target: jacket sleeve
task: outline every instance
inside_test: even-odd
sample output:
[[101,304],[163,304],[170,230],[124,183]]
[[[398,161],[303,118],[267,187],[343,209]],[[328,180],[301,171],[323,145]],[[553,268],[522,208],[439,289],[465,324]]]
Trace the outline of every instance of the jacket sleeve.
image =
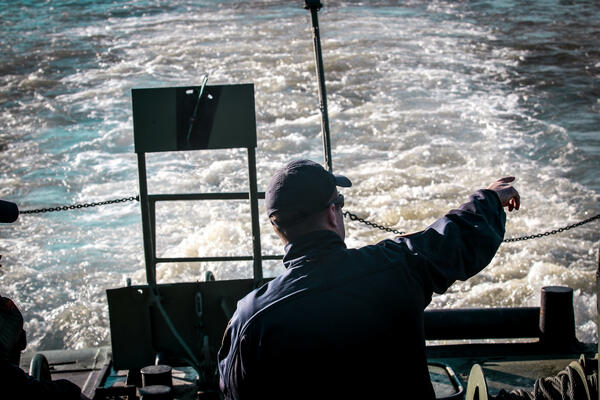
[[255,398],[260,391],[253,387],[253,380],[249,375],[248,363],[253,360],[256,347],[254,344],[248,344],[249,340],[247,335],[242,335],[237,342],[232,342],[232,337],[235,330],[230,324],[226,330],[223,342],[218,356],[220,381],[220,388],[225,400],[235,400],[241,398]]
[[423,288],[427,305],[430,301],[433,292],[442,293],[457,280],[466,280],[479,272],[491,262],[504,237],[506,216],[502,208],[497,195],[493,191],[485,189],[475,192],[468,201],[438,220],[421,232],[407,237],[398,237],[393,240],[398,243],[404,243],[420,262],[414,266],[414,271]]
[[220,349],[218,353],[219,387],[226,400],[232,400],[237,398],[235,391],[235,382],[232,378],[232,371],[234,376],[236,376],[235,371],[236,367],[235,363],[232,367],[230,359],[235,356],[234,348],[232,350],[232,335],[233,328],[230,321],[224,334]]

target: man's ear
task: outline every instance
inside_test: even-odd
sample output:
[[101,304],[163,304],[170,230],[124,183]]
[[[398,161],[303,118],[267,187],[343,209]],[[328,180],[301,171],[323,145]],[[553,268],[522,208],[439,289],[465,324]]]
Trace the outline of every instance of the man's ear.
[[287,245],[289,242],[288,238],[283,234],[275,224],[271,221],[272,227],[274,231],[279,237],[282,241],[284,245]]
[[326,221],[329,227],[333,228],[337,228],[338,222],[336,216],[336,206],[332,203],[326,210]]
[[26,346],[27,346],[26,331],[23,329],[21,329],[21,333],[17,344],[17,348],[21,351],[25,350]]

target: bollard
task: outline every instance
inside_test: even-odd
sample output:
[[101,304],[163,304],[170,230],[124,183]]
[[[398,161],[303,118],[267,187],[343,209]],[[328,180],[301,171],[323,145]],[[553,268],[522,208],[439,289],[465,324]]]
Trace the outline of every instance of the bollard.
[[539,322],[540,326],[540,341],[544,344],[562,348],[569,347],[577,341],[575,331],[575,324],[573,306],[573,291],[570,287],[556,286],[548,286],[542,288],[541,293],[540,316]]
[[151,365],[145,367],[141,369],[142,381],[143,387],[146,387],[156,385],[163,385],[172,388],[172,378],[171,374],[172,368],[167,365]]
[[140,394],[142,400],[172,400],[173,396],[170,387],[165,385],[151,385],[139,389]]

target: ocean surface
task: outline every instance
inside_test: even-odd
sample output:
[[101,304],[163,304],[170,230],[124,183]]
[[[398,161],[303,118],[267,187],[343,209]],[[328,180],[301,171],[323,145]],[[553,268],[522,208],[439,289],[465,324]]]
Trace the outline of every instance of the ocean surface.
[[[514,175],[522,201],[521,210],[508,214],[506,238],[542,233],[600,214],[600,2],[537,0],[529,1],[475,0],[471,1],[326,1],[319,14],[328,98],[334,171],[348,176],[355,185],[345,191],[346,209],[366,219],[404,231],[419,230],[501,176]],[[258,187],[263,191],[273,171],[288,160],[301,157],[323,162],[319,107],[309,15],[302,1],[90,0],[0,1],[0,196],[26,210],[109,200],[138,195],[137,163],[133,145],[131,88],[199,85],[205,72],[209,74],[208,85],[254,83],[256,109]],[[21,216],[16,223],[0,225],[0,293],[15,300],[25,315],[30,350],[67,348],[74,349],[110,344],[105,289],[123,286],[129,277],[134,285],[146,283],[139,203],[128,202],[98,207]],[[555,235],[502,245],[492,263],[478,275],[434,297],[430,307],[538,306],[542,286],[563,285],[573,287],[578,339],[597,341],[595,275],[598,261],[600,220]],[[158,256],[248,255],[252,253],[248,202],[207,201],[158,204]],[[152,153],[147,156],[150,193],[247,191],[246,154],[240,150]],[[209,269],[219,280],[252,276],[250,262],[160,264],[158,282],[199,281]],[[391,235],[347,219],[347,246],[370,245]],[[281,246],[264,216],[261,220],[262,254],[282,254]],[[283,271],[279,261],[264,262],[265,276],[274,276]]]

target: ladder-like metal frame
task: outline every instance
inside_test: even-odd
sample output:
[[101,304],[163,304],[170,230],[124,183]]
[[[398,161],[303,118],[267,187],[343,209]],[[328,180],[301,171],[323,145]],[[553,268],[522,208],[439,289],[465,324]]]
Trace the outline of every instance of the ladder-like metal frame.
[[[281,259],[281,256],[261,256],[261,246],[258,207],[258,198],[264,198],[264,192],[258,193],[257,188],[255,147],[247,147],[249,192],[192,193],[188,194],[148,194],[145,152],[137,153],[142,224],[147,283],[151,286],[156,286],[156,267],[157,263],[180,262],[190,261],[195,262],[238,261],[253,261],[253,273],[254,287],[260,286],[263,282],[262,259],[274,260]],[[253,254],[249,256],[203,257],[156,257],[156,224],[155,211],[156,203],[160,201],[226,200],[246,200],[250,200],[252,230]]]

